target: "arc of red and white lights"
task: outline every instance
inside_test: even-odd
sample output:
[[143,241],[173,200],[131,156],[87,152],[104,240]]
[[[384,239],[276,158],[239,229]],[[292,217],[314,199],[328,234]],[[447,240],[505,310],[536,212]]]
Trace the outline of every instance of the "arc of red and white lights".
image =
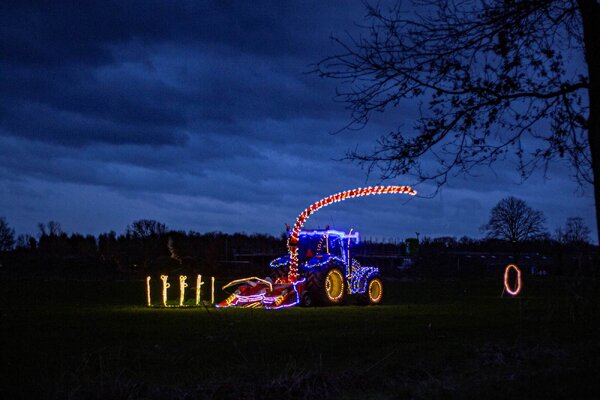
[[290,268],[288,278],[289,282],[295,282],[298,278],[298,246],[299,234],[303,225],[310,216],[314,212],[333,203],[343,201],[347,199],[352,198],[372,195],[389,194],[407,194],[413,196],[418,193],[409,186],[374,186],[376,187],[358,188],[348,190],[328,196],[314,203],[303,211],[297,218],[289,237],[287,244],[290,256]]

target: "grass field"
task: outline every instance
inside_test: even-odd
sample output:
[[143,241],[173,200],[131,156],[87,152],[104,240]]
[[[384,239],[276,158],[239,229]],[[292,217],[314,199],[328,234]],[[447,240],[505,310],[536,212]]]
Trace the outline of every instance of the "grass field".
[[244,309],[162,309],[145,307],[145,282],[95,282],[2,280],[2,398],[111,399],[153,398],[160,399],[229,398],[233,399],[338,398],[487,398],[600,398],[600,344],[598,317],[580,312],[576,298],[567,294],[568,281],[555,279],[527,278],[522,298],[501,297],[501,281],[388,282],[384,305],[373,307],[348,306],[271,311]]

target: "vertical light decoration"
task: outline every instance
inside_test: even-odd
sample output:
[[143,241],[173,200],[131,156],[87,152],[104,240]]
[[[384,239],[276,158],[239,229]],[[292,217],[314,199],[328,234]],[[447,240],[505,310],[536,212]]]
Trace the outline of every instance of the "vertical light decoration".
[[213,277],[211,277],[211,304],[214,304],[214,290],[215,278]]
[[[517,266],[513,264],[509,264],[505,269],[504,278],[504,287],[507,293],[512,296],[516,296],[520,293],[522,286],[522,281],[521,270]],[[516,272],[516,284],[514,289],[510,287],[509,280],[509,274],[511,269],[514,269]]]
[[205,283],[203,282],[202,281],[202,277],[201,275],[197,275],[196,288],[196,303],[194,304],[198,305],[200,304],[201,296],[201,286]]
[[350,244],[351,240],[350,235],[352,234],[353,228],[351,228],[348,234],[347,256],[347,263],[348,267],[346,273],[346,279],[349,279],[353,269],[353,264],[350,255]]
[[358,188],[344,191],[324,198],[314,203],[306,209],[298,216],[288,239],[287,244],[290,256],[290,270],[288,276],[288,281],[295,282],[298,280],[298,249],[299,233],[302,227],[311,214],[322,208],[327,206],[333,203],[343,201],[349,198],[359,197],[371,195],[390,194],[407,194],[413,196],[418,193],[409,186],[374,186],[376,187]]
[[170,283],[168,283],[168,276],[166,275],[161,275],[161,279],[163,283],[162,298],[163,296],[163,304],[166,308],[167,304],[167,291],[170,286]]
[[151,300],[150,283],[151,277],[149,276],[147,276],[146,280],[147,298],[147,305],[150,306],[151,306]]
[[[185,299],[185,289],[189,286],[186,275],[179,275],[179,281],[180,293],[178,305],[168,305],[168,289],[172,286],[168,281],[168,275],[161,275],[160,278],[162,281],[162,303],[164,307],[188,307],[184,305]],[[201,286],[205,284],[202,280],[202,275],[197,275],[196,288],[196,301],[195,305],[198,306],[201,300]],[[152,306],[151,299],[151,284],[150,286],[151,277],[147,275],[146,280],[147,302],[148,306]],[[214,304],[214,292],[215,278],[211,276],[211,303]]]
[[182,307],[185,299],[185,288],[189,286],[188,285],[186,282],[187,278],[188,277],[184,275],[180,275],[179,279],[180,281],[180,298],[179,305]]

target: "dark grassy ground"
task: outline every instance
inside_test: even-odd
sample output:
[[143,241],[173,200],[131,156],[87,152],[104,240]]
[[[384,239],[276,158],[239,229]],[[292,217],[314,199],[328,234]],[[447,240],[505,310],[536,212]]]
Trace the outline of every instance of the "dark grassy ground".
[[274,398],[393,398],[600,398],[600,345],[598,318],[578,296],[569,292],[571,281],[547,278],[527,278],[522,298],[501,298],[501,281],[389,282],[384,305],[373,307],[352,306],[281,310],[151,309],[145,307],[145,282],[39,282],[11,279],[2,281],[2,398],[116,399],[141,398],[230,398],[235,399]]

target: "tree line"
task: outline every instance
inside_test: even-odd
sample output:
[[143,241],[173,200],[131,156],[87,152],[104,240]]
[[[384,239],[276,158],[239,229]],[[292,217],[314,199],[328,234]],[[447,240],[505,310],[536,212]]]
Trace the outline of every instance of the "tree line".
[[[134,220],[121,234],[111,231],[95,236],[64,232],[59,221],[39,222],[37,236],[22,234],[17,236],[4,217],[0,217],[0,250],[7,265],[36,270],[67,269],[100,273],[161,273],[169,271],[222,275],[226,272],[251,272],[262,273],[269,260],[286,252],[286,233],[279,235],[211,232],[205,233],[170,230],[164,223],[149,219]],[[551,233],[546,229],[546,220],[542,212],[531,207],[523,200],[513,197],[504,198],[491,210],[488,222],[481,227],[484,237],[479,238],[443,236],[434,238],[425,236],[418,242],[418,255],[424,256],[452,251],[510,253],[516,261],[521,253],[568,254],[591,254],[596,247],[590,243],[590,230],[581,217],[569,217],[564,224]],[[416,256],[403,242],[363,240],[354,253],[365,258],[375,255],[398,256]]]

